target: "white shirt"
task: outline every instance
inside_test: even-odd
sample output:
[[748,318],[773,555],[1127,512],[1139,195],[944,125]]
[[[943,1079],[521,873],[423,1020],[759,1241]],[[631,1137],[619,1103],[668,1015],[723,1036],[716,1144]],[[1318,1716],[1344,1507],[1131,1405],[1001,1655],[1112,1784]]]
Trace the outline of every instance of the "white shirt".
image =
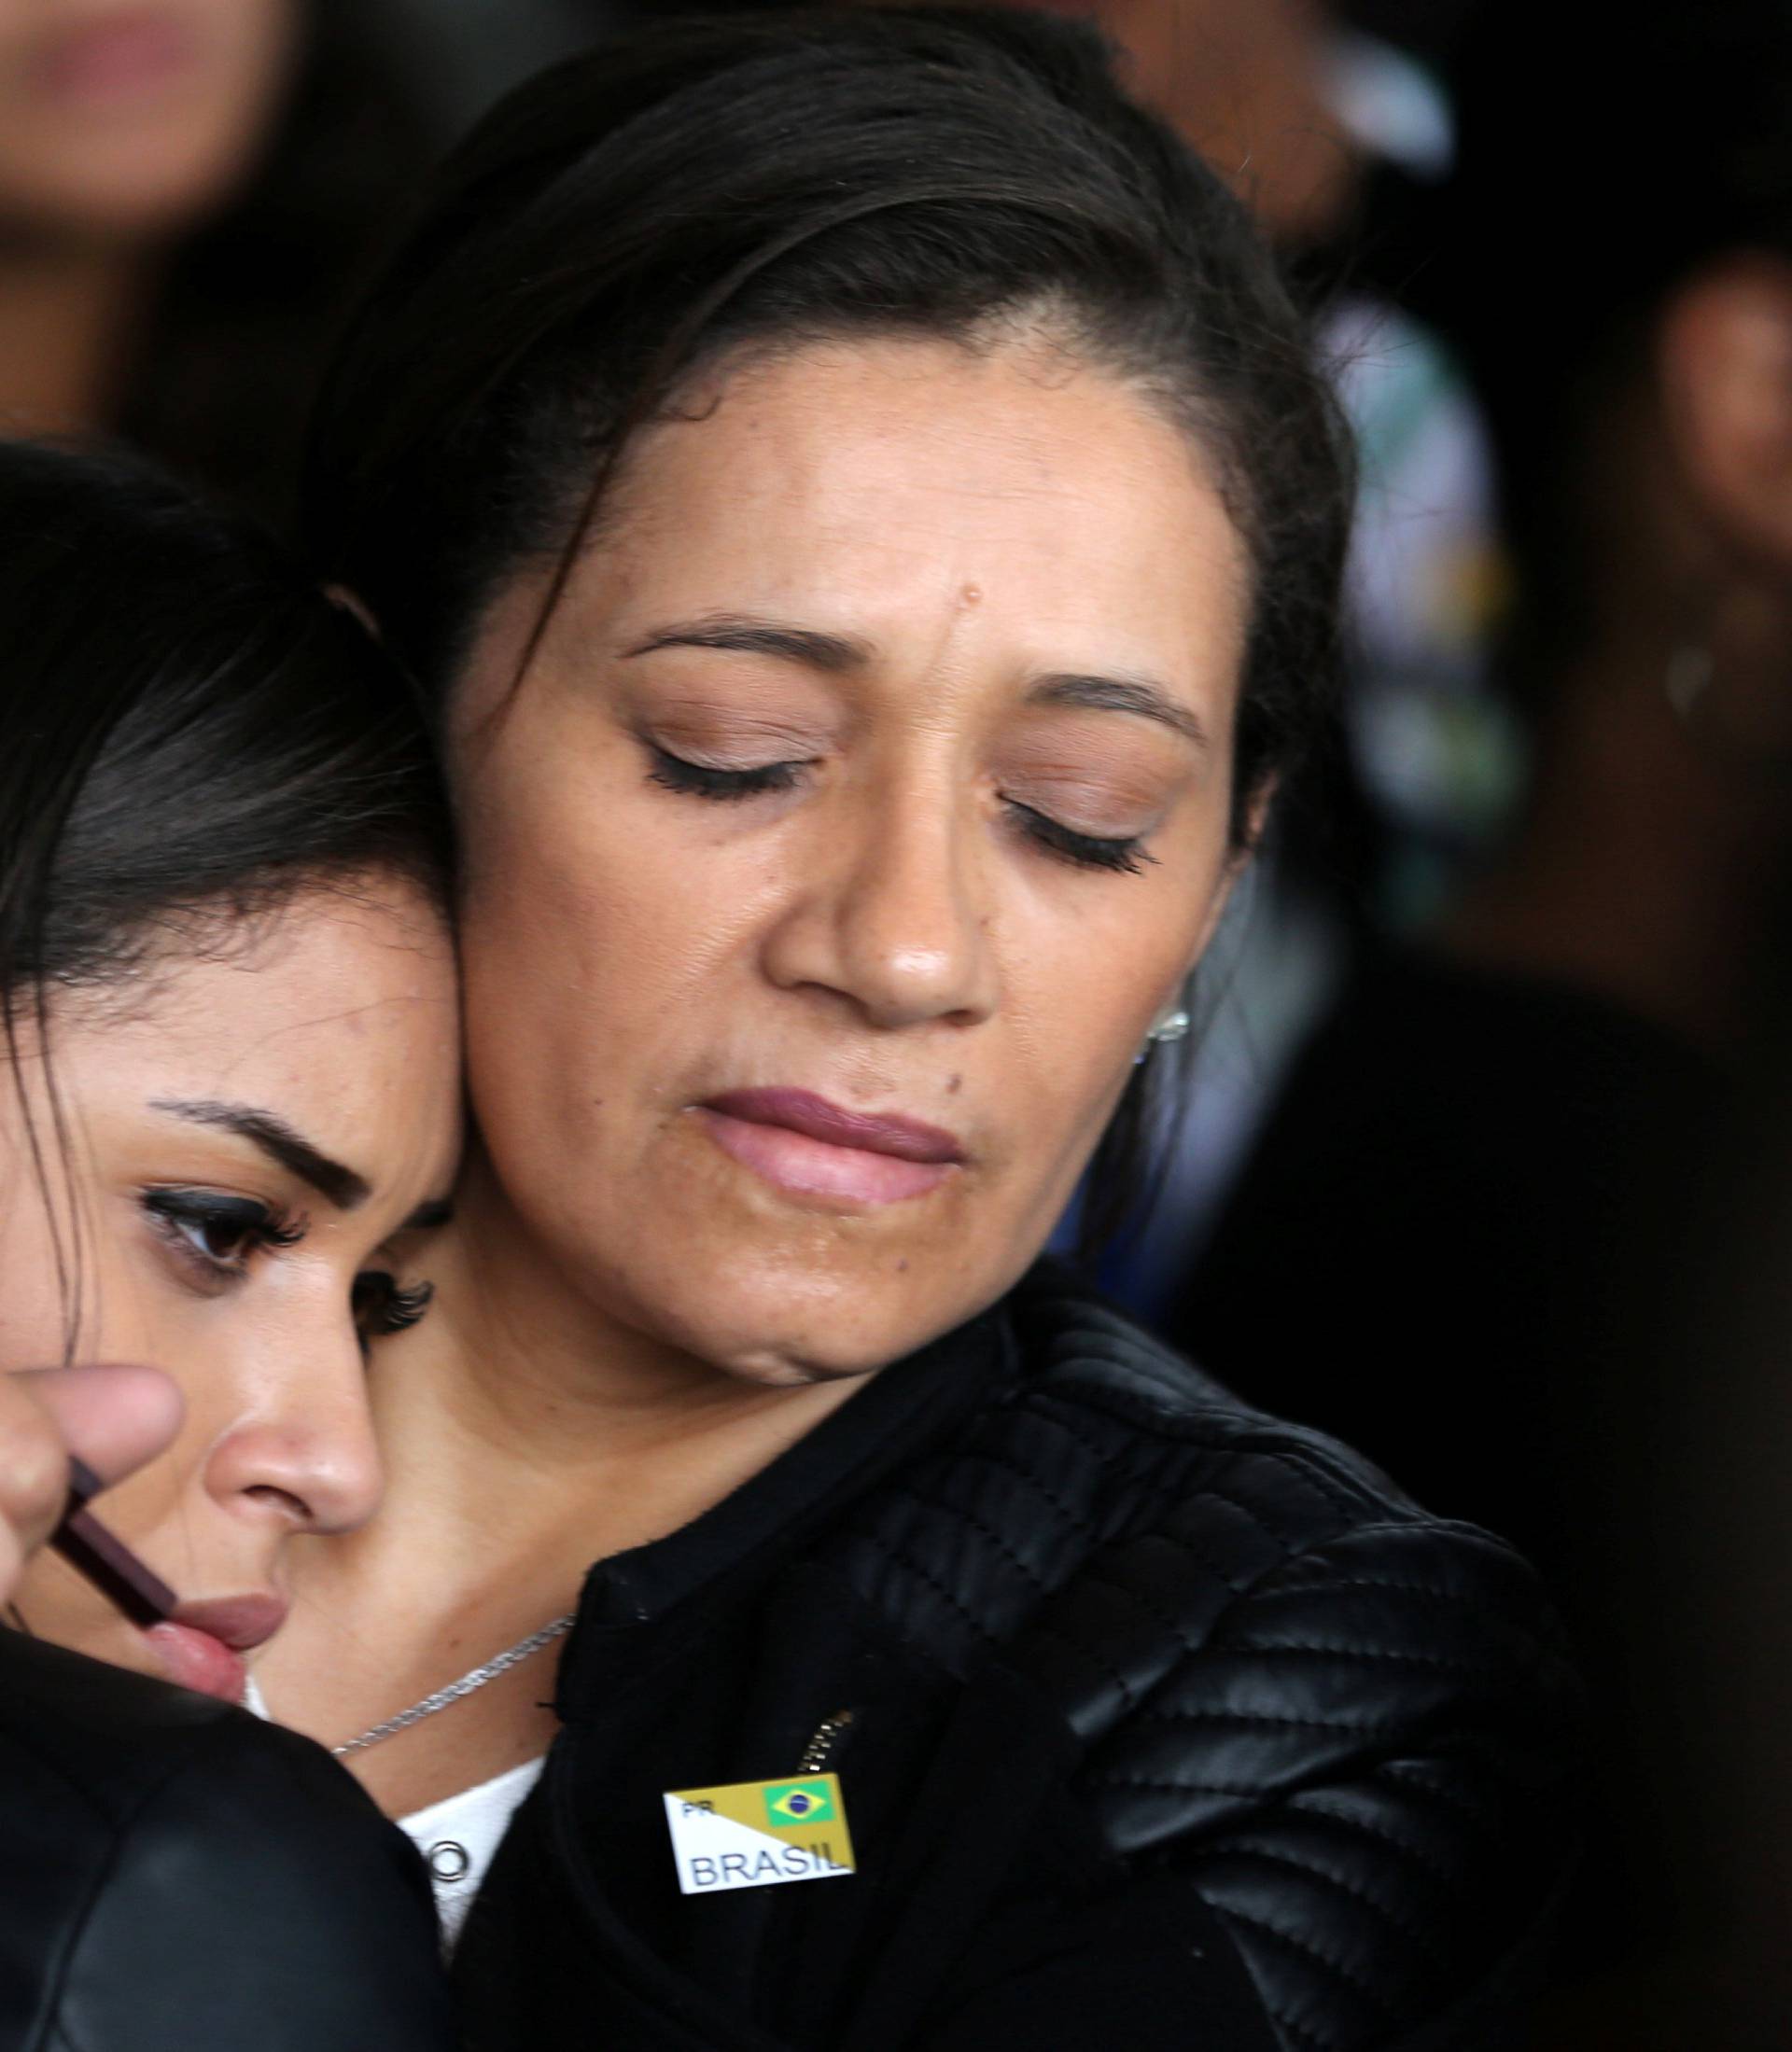
[[[466,1916],[513,1814],[540,1777],[544,1759],[539,1757],[396,1821],[417,1847],[429,1871],[445,1953],[451,1952]],[[264,1698],[252,1676],[246,1685],[243,1706],[265,1720],[272,1720]]]
[[540,1776],[544,1760],[539,1756],[480,1784],[449,1796],[398,1822],[422,1853],[430,1873],[445,1953],[452,1950],[467,1913],[514,1813]]

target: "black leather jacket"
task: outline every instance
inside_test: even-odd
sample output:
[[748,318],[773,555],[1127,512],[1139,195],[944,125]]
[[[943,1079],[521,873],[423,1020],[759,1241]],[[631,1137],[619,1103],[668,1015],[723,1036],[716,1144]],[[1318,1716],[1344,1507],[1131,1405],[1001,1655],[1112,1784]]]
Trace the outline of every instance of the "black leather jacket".
[[[1255,1413],[1047,1266],[992,1313],[875,1378],[781,1459],[686,1529],[594,1569],[560,1672],[562,1730],[472,1911],[455,1969],[475,2048],[611,2045],[704,2052],[1405,2052],[1506,2044],[1572,1851],[1577,1692],[1532,1574],[1500,1541],[1428,1515],[1335,1442]],[[853,1878],[688,1897],[677,1893],[661,1793],[810,1771],[838,1769],[859,1863]]]
[[455,2039],[427,1882],[413,1849],[321,1748],[229,1706],[0,1630],[0,2048],[12,2052],[448,2052]]

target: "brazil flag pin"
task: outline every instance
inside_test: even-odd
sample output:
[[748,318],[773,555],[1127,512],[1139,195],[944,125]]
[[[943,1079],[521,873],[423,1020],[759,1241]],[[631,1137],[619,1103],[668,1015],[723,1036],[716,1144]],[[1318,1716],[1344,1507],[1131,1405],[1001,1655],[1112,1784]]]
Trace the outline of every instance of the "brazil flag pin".
[[845,1877],[854,1872],[854,1860],[837,1775],[826,1774],[776,1781],[759,1781],[668,1793],[663,1795],[681,1891],[687,1894],[708,1894],[735,1889]]

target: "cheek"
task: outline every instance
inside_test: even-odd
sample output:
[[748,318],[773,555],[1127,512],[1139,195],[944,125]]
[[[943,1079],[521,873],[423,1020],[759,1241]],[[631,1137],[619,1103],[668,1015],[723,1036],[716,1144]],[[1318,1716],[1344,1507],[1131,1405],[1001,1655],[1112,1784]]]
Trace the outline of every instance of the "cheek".
[[614,1095],[622,1077],[644,1078],[717,1026],[717,992],[759,914],[759,893],[724,854],[691,845],[676,814],[648,792],[639,772],[609,754],[579,776],[546,773],[539,757],[520,752],[515,760],[494,760],[465,804],[465,882],[460,929],[469,1070],[475,1101],[490,1115],[495,1094],[508,1102]]
[[1016,1045],[1038,1069],[1037,1085],[1059,1100],[1070,1099],[1100,1110],[1123,1087],[1148,1029],[1183,984],[1209,940],[1225,895],[1225,836],[1216,825],[1205,821],[1137,875],[1079,881],[1073,894],[1057,887],[1017,897],[1008,917],[1004,963],[1005,1009]]
[[0,1194],[0,1373],[55,1364],[62,1359],[66,1342],[66,1313],[57,1274],[56,1247],[35,1189],[17,1187],[25,1179],[9,1177]]
[[1143,961],[1108,957],[1096,967],[1086,928],[1081,945],[1041,951],[1010,979],[1003,1057],[991,1079],[1002,1124],[1015,1141],[1004,1203],[1011,1231],[1024,1243],[1042,1243],[1057,1221],[1129,1080],[1146,1032],[1177,977],[1175,958],[1159,950]]
[[[59,1365],[72,1349],[77,1359],[135,1361],[166,1369],[183,1388],[190,1424],[211,1382],[219,1343],[212,1315],[220,1307],[184,1293],[170,1282],[133,1198],[83,1182],[77,1187],[75,1222],[70,1225],[69,1193],[60,1179],[54,1181],[56,1225],[11,1125],[0,1124],[0,1374]],[[165,1493],[164,1469],[172,1455],[155,1463],[158,1493]],[[110,1501],[133,1484],[107,1494]]]
[[86,1207],[77,1233],[52,1233],[35,1191],[8,1208],[0,1228],[0,1372],[58,1365],[72,1352],[78,1359],[138,1361],[180,1373],[187,1357],[184,1324],[170,1317],[147,1254],[119,1238],[121,1227],[104,1207]]
[[467,1085],[474,1115],[488,1148],[514,1175],[525,1168],[532,1180],[566,1149],[586,1153],[606,1101],[617,1098],[626,1058],[610,1013],[635,975],[632,909],[588,872],[584,852],[532,807],[521,805],[467,836],[460,928]]
[[[0,1372],[56,1365],[64,1359],[73,1338],[78,1352],[89,1359],[107,1350],[122,1359],[142,1354],[140,1321],[123,1313],[132,1294],[114,1236],[116,1226],[86,1177],[64,1170],[50,1133],[49,1107],[39,1103],[33,1124],[46,1158],[44,1180],[33,1167],[31,1137],[15,1099],[0,1114]],[[1,1075],[0,1091],[11,1092]]]

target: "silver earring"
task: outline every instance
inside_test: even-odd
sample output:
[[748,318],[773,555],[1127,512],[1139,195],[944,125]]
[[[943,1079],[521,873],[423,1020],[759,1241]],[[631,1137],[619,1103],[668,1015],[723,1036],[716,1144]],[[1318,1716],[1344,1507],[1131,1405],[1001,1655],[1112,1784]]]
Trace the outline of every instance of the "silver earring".
[[1185,1010],[1175,1008],[1163,1012],[1147,1032],[1144,1045],[1135,1056],[1135,1066],[1144,1063],[1155,1045],[1183,1040],[1191,1028],[1190,1015]]

